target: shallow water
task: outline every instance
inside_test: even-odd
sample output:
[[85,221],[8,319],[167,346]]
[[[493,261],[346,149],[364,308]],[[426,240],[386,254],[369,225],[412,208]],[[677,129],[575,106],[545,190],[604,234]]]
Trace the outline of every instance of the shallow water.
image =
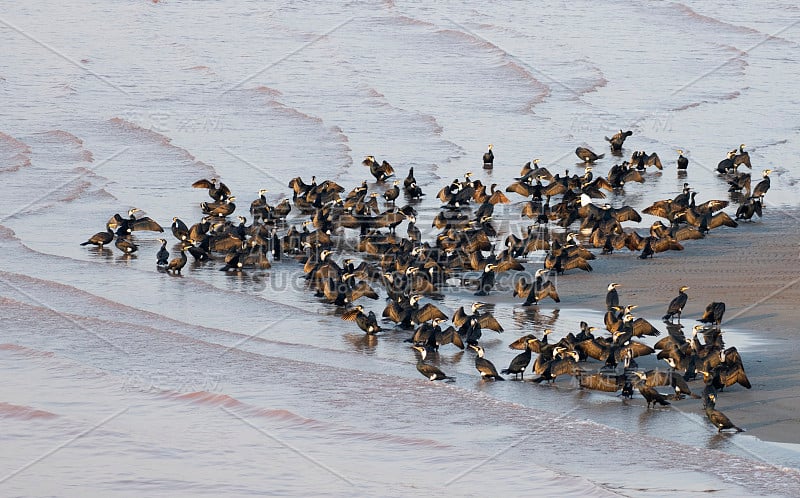
[[[485,183],[509,184],[525,162],[537,156],[552,172],[581,171],[573,151],[578,144],[609,154],[603,137],[623,128],[635,131],[626,146],[658,152],[666,167],[608,200],[641,209],[657,199],[673,197],[688,180],[701,200],[728,198],[727,185],[712,172],[727,151],[745,141],[752,157],[754,179],[767,166],[774,170],[764,219],[746,230],[786,218],[784,207],[796,208],[796,173],[787,158],[798,157],[797,98],[798,8],[789,2],[734,7],[723,1],[698,4],[552,2],[535,7],[464,1],[435,9],[402,2],[296,3],[152,2],[18,5],[0,15],[0,94],[0,175],[7,185],[0,199],[0,311],[5,328],[0,344],[0,416],[6,426],[0,476],[3,495],[377,495],[401,495],[437,491],[462,495],[493,494],[678,496],[713,490],[732,495],[793,495],[800,483],[800,457],[795,446],[765,443],[748,434],[716,435],[696,402],[682,401],[667,410],[645,410],[643,400],[577,390],[566,379],[551,386],[516,382],[482,384],[474,370],[473,353],[442,347],[437,361],[457,382],[428,383],[414,370],[415,354],[403,340],[411,333],[395,330],[370,339],[303,288],[299,264],[287,259],[266,270],[224,275],[218,262],[188,266],[180,278],[155,272],[156,233],[138,232],[136,256],[78,246],[115,214],[136,206],[166,227],[173,216],[196,221],[205,192],[189,187],[198,178],[217,176],[234,190],[242,213],[262,187],[272,202],[289,195],[289,178],[333,178],[348,190],[366,178],[365,154],[390,161],[401,179],[412,165],[427,196],[418,206],[420,227],[430,236],[439,187],[470,170]],[[553,328],[555,338],[578,330],[579,321],[602,324],[602,312],[563,305],[524,309],[494,296],[487,299],[506,333],[483,332],[486,354],[499,368],[515,356],[505,345],[525,333]],[[726,331],[747,360],[766,345],[747,330]],[[521,232],[518,203],[495,210],[501,232]],[[451,288],[437,304],[449,313],[472,302],[472,291]],[[674,172],[675,148],[684,148],[691,162],[685,178]],[[481,170],[480,158],[488,143],[494,143],[495,170]],[[594,170],[603,175],[617,159],[608,156]],[[383,300],[364,305],[381,313]],[[655,220],[645,215],[640,234]],[[294,210],[290,223],[306,219]],[[736,404],[735,391],[721,401]]]

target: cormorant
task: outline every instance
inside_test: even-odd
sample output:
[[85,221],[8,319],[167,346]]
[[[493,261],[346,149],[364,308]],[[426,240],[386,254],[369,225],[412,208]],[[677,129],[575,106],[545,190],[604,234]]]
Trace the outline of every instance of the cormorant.
[[412,199],[420,199],[424,194],[419,186],[414,182],[409,185],[409,186],[406,190],[407,195]]
[[688,166],[689,162],[688,158],[684,157],[683,154],[684,151],[682,149],[678,149],[677,151],[679,155],[677,159],[677,169],[680,170],[686,170]]
[[187,262],[186,250],[189,244],[182,242],[180,250],[180,256],[169,261],[168,265],[166,269],[169,273],[170,270],[174,274],[181,274],[181,271]]
[[505,380],[497,371],[496,366],[488,360],[484,358],[484,349],[478,345],[470,345],[470,347],[476,351],[477,355],[475,361],[475,366],[483,380],[489,379],[498,380]]
[[634,151],[632,154],[630,163],[632,167],[639,171],[644,171],[647,166],[654,166],[661,171],[663,167],[659,157],[655,152],[648,154],[643,150],[641,151]]
[[679,293],[669,304],[667,312],[662,318],[663,321],[672,321],[675,314],[678,316],[678,320],[680,323],[680,317],[683,309],[687,302],[689,296],[684,292],[690,288],[687,286],[680,286]]
[[216,201],[224,201],[232,196],[230,189],[225,184],[220,182],[218,185],[216,177],[211,179],[212,180],[202,179],[197,181],[192,184],[192,187],[197,188],[202,188],[207,189],[210,197]]
[[483,169],[492,169],[493,165],[494,155],[492,150],[494,145],[490,144],[489,143],[487,152],[483,154]]
[[575,152],[578,157],[585,162],[593,162],[604,157],[604,154],[596,154],[588,148],[582,147],[577,147]]
[[96,246],[102,249],[104,245],[108,244],[112,242],[114,238],[114,233],[109,225],[106,230],[107,231],[97,233],[92,236],[86,241],[81,243],[80,246],[85,246],[91,244]]
[[204,237],[200,243],[196,247],[191,239],[189,240],[190,244],[188,248],[188,252],[192,255],[195,261],[205,261],[210,259],[210,247],[211,237]]
[[750,196],[751,192],[751,173],[742,172],[728,175],[726,179],[729,186],[728,192],[734,192],[739,193],[744,192],[745,195]]
[[735,221],[741,220],[750,221],[754,215],[762,216],[762,202],[760,197],[753,197],[751,196],[742,204],[737,209],[735,217]]
[[127,219],[118,214],[113,215],[111,219],[107,222],[107,226],[115,230],[122,228],[125,233],[130,233],[133,231],[152,231],[163,232],[163,228],[150,217],[135,218],[135,213],[141,211],[140,209],[134,207],[129,210]]
[[236,207],[235,203],[233,202],[236,198],[235,196],[231,196],[222,201],[217,201],[213,203],[209,203],[205,202],[201,203],[201,209],[204,213],[212,216],[224,218],[231,214],[235,211]]
[[531,344],[537,341],[535,338],[525,340],[525,348],[524,352],[519,354],[512,359],[507,369],[500,370],[502,374],[512,374],[515,376],[515,380],[519,374],[523,380],[524,378],[524,371],[530,363],[532,357]]
[[477,292],[475,292],[475,296],[486,296],[490,292],[494,285],[496,276],[495,271],[496,265],[489,263],[484,268],[484,270],[480,277],[480,280]]
[[291,205],[288,198],[284,198],[273,207],[272,211],[273,217],[279,220],[285,221],[286,217],[288,216],[292,209]]
[[462,305],[454,314],[452,321],[455,326],[460,328],[471,319],[474,318],[478,320],[478,324],[480,328],[486,328],[501,333],[505,330],[504,329],[490,312],[482,313],[478,312],[479,308],[483,307],[485,303],[475,302],[471,305],[471,314],[467,315]]
[[622,149],[625,139],[633,134],[633,132],[629,130],[624,132],[621,128],[619,131],[610,138],[606,136],[605,139],[606,141],[610,142],[610,147],[612,152],[618,152]]
[[[579,354],[575,351],[567,351],[565,347],[555,346],[553,354],[553,359],[545,363],[540,369],[540,376],[534,379],[533,382],[540,383],[545,380],[553,382],[558,376],[567,374],[574,375],[581,370],[576,366],[579,359]],[[540,359],[542,355],[540,352]]]
[[647,385],[647,375],[644,373],[636,371],[633,372],[640,380],[635,384],[641,395],[646,399],[648,408],[649,410],[651,403],[655,409],[656,402],[664,407],[670,405],[665,396],[660,393],[654,388]]
[[373,311],[370,311],[369,314],[364,313],[363,306],[357,305],[352,309],[347,311],[341,316],[342,320],[349,321],[355,321],[359,328],[370,335],[375,334],[383,329],[378,324],[377,319]]
[[515,289],[513,293],[514,297],[521,297],[526,299],[522,305],[527,306],[538,303],[542,299],[549,297],[559,304],[560,300],[554,284],[550,281],[544,281],[543,276],[549,271],[545,269],[538,269],[535,274],[535,278],[534,282],[529,284],[524,277],[517,279],[515,285]]
[[159,241],[162,245],[156,255],[157,259],[157,264],[158,268],[165,267],[169,264],[169,252],[166,248],[167,243],[166,239],[159,239]]
[[400,325],[401,328],[408,329],[425,322],[433,320],[438,318],[444,320],[448,318],[438,307],[431,303],[427,303],[421,307],[419,305],[419,300],[423,297],[418,294],[413,294],[407,299],[395,299],[389,302],[383,312],[382,316]]
[[422,346],[411,346],[420,353],[420,358],[417,363],[416,368],[422,375],[431,381],[438,380],[455,380],[455,377],[448,376],[441,370],[438,367],[424,363],[427,353],[427,348]]
[[735,168],[742,164],[743,164],[749,168],[753,168],[750,161],[749,153],[743,149],[747,146],[744,144],[740,144],[738,152],[736,152],[733,159],[734,167]]
[[605,300],[607,310],[611,310],[612,308],[619,307],[619,297],[618,293],[616,289],[622,285],[616,283],[612,283],[608,285],[607,292],[608,290]]
[[703,323],[714,324],[718,329],[719,327],[726,308],[724,302],[711,302],[705,309],[703,316],[700,319],[696,320]]
[[400,192],[399,185],[399,180],[395,180],[392,187],[386,190],[383,195],[384,199],[388,202],[391,202],[394,206],[395,201],[398,197]]
[[705,408],[705,412],[708,419],[718,430],[718,432],[728,429],[733,429],[737,432],[744,432],[744,429],[740,428],[733,424],[727,416],[718,410],[715,409],[716,394],[712,393],[708,393]]
[[171,226],[171,230],[174,236],[181,242],[186,241],[189,237],[189,229],[185,223],[177,217],[173,217],[173,222]]
[[[577,380],[580,387],[595,390],[606,392],[615,392],[624,389],[627,384],[630,389],[630,383],[626,374],[618,374],[599,372],[589,374],[579,371],[576,375]],[[623,391],[623,395],[627,394]]]
[[121,251],[127,255],[132,254],[138,250],[138,246],[126,236],[122,235],[118,231],[115,243],[115,246]]
[[409,172],[407,176],[404,180],[404,189],[408,194],[412,184],[416,185],[416,179],[414,175],[414,170],[413,166],[409,168]]
[[754,188],[752,194],[752,198],[759,198],[763,201],[764,196],[770,187],[770,179],[769,174],[773,171],[770,169],[765,169],[762,173],[763,178]]
[[382,182],[394,175],[394,169],[385,159],[380,165],[373,155],[368,155],[362,162],[363,165],[369,167],[371,173],[375,178],[377,182]]
[[736,154],[736,148],[728,153],[726,158],[719,162],[717,168],[716,167],[717,172],[722,174],[726,173],[730,171],[735,171],[735,166],[733,160]]

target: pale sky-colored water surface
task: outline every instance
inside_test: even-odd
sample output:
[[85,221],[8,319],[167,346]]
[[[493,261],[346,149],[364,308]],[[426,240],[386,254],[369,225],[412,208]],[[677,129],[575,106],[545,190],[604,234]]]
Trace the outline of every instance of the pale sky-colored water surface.
[[[727,185],[712,172],[727,151],[745,141],[754,163],[754,181],[767,166],[775,171],[767,202],[776,223],[784,206],[796,208],[794,159],[800,155],[797,94],[800,11],[791,1],[759,6],[720,1],[692,4],[637,2],[455,3],[433,8],[410,2],[152,2],[18,3],[0,13],[0,175],[6,186],[0,200],[0,311],[3,316],[0,410],[5,429],[0,467],[2,495],[288,495],[529,494],[578,496],[691,494],[716,489],[731,495],[797,493],[799,457],[793,448],[766,444],[751,436],[717,437],[697,407],[654,412],[607,395],[577,391],[566,383],[550,388],[522,383],[480,384],[471,353],[443,348],[438,361],[459,380],[452,384],[428,384],[416,371],[406,332],[391,332],[371,340],[302,288],[297,263],[285,260],[268,270],[225,276],[217,263],[187,267],[181,279],[155,272],[156,234],[137,234],[138,258],[78,246],[111,216],[135,205],[167,227],[173,216],[196,221],[205,193],[189,187],[198,178],[218,176],[235,191],[242,213],[261,187],[272,202],[289,195],[288,180],[296,176],[334,179],[349,190],[368,175],[360,160],[369,153],[392,163],[402,178],[411,165],[428,196],[418,207],[421,228],[438,212],[438,187],[471,169],[485,183],[509,184],[523,163],[537,156],[553,171],[580,171],[573,150],[579,144],[608,153],[604,135],[632,128],[635,147],[658,152],[667,168],[608,201],[642,208],[657,199],[674,196],[688,180],[703,199],[728,198]],[[580,320],[602,323],[600,311],[545,307],[537,311],[500,303],[492,309],[507,329],[505,335],[484,334],[487,356],[500,366],[514,357],[505,344],[526,332],[552,326],[558,336],[577,330]],[[450,312],[472,301],[471,292],[456,291],[437,303]],[[675,175],[675,149],[683,148],[692,162],[686,179]],[[497,208],[506,229],[517,230],[518,204]],[[481,172],[479,158],[489,142],[495,146],[496,169]],[[735,330],[742,353],[756,354],[760,343]],[[615,161],[611,156],[596,165],[602,175]],[[380,314],[383,301],[364,303]],[[305,219],[293,211],[290,223]]]

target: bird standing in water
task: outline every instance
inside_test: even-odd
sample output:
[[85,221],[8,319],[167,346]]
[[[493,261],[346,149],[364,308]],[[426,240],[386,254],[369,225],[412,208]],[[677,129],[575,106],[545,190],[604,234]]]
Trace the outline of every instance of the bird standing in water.
[[441,370],[438,367],[424,363],[427,353],[427,348],[423,346],[411,346],[420,353],[420,358],[416,366],[417,369],[420,373],[431,381],[438,380],[455,380],[455,378],[448,376]]
[[496,265],[489,263],[484,267],[484,271],[481,275],[478,290],[475,294],[477,296],[486,296],[493,287],[495,283],[495,279],[496,275],[495,271]]
[[505,380],[498,372],[493,363],[492,363],[484,357],[484,349],[479,345],[470,345],[469,347],[475,350],[477,354],[475,362],[475,366],[483,380],[491,379],[503,381]]
[[718,432],[728,429],[735,429],[736,432],[744,432],[744,429],[740,428],[732,423],[730,419],[725,414],[720,411],[715,409],[716,395],[710,392],[706,397],[705,406],[705,412],[708,419],[718,430]]
[[494,155],[492,150],[494,145],[490,144],[489,143],[487,152],[483,154],[483,169],[493,169],[493,165]]
[[689,162],[688,158],[687,158],[683,155],[684,151],[682,149],[678,149],[677,151],[679,155],[677,159],[677,169],[680,170],[686,170],[688,166]]
[[166,248],[167,243],[166,239],[159,239],[161,246],[159,250],[156,255],[157,259],[157,264],[156,262],[158,268],[165,268],[169,263],[169,259],[170,255],[168,250]]

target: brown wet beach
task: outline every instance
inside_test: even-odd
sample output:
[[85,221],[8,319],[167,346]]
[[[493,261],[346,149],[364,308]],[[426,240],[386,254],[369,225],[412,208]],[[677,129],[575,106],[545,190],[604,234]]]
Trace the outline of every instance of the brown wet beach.
[[[710,301],[722,301],[727,305],[721,328],[745,332],[753,339],[753,344],[739,345],[729,339],[725,346],[737,346],[742,356],[746,371],[753,387],[749,390],[736,386],[727,389],[719,396],[719,405],[725,407],[725,413],[751,434],[765,440],[800,443],[800,382],[798,330],[800,311],[800,225],[797,212],[772,207],[764,209],[764,218],[751,223],[741,223],[738,228],[719,228],[712,231],[706,239],[683,241],[684,251],[657,254],[652,260],[641,261],[625,249],[612,255],[599,256],[592,262],[594,270],[590,275],[575,270],[557,280],[562,307],[580,307],[603,310],[607,283],[616,282],[623,285],[618,290],[621,304],[637,304],[634,315],[645,317],[662,332],[667,331],[660,319],[680,285],[689,285],[688,300],[681,319],[687,337]],[[541,306],[549,308],[556,306],[548,301]]]

